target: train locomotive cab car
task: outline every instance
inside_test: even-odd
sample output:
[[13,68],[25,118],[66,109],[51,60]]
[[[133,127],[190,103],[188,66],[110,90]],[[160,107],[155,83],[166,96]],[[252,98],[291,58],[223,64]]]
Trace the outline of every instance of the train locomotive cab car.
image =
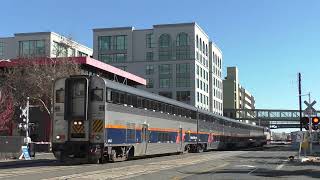
[[252,125],[240,122],[205,111],[198,109],[193,106],[186,104],[135,88],[96,76],[75,76],[57,80],[54,85],[54,103],[52,149],[55,156],[61,161],[78,158],[93,162],[116,161],[123,160],[136,156],[183,152],[200,152],[212,149],[232,149],[263,145],[265,137],[262,127]]

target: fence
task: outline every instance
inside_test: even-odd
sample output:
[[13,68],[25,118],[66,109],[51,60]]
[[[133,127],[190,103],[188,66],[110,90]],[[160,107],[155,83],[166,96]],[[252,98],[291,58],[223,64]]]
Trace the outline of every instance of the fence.
[[0,159],[8,158],[12,158],[15,157],[15,158],[19,157],[21,151],[21,147],[24,143],[24,137],[22,136],[0,136]]

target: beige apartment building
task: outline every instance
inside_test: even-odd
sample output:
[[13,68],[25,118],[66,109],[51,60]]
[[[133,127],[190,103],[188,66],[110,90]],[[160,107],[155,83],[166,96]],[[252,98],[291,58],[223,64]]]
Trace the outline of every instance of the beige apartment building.
[[33,32],[31,33],[17,33],[12,37],[0,37],[0,59],[11,59],[24,58],[47,57],[55,58],[58,57],[71,57],[88,56],[92,56],[93,50],[69,38],[60,35],[54,32]]
[[223,116],[223,100],[222,81],[221,77],[222,71],[222,52],[201,27],[197,23],[193,23],[166,24],[154,25],[149,29],[135,29],[132,27],[121,27],[101,28],[93,30],[93,56],[94,58],[144,78],[147,80],[147,86],[142,88],[151,92],[183,102],[193,105],[197,108],[207,110]]
[[255,99],[253,95],[247,90],[242,86],[240,85],[238,72],[238,68],[236,67],[227,67],[227,75],[225,79],[223,81],[223,92],[224,96],[223,100],[224,108],[225,111],[224,116],[227,116],[233,118],[248,117],[252,116],[249,114],[245,115],[245,114],[231,112],[228,110],[241,109],[255,109]]

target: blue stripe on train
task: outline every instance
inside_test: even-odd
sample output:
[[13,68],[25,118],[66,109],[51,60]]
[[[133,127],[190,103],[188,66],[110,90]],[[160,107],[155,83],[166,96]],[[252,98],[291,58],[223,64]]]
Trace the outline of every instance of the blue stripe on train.
[[[112,144],[117,144],[136,143],[141,143],[141,130],[119,129],[111,128],[107,128],[105,132],[105,138],[107,143]],[[173,132],[153,131],[149,131],[149,143],[176,143],[178,134],[178,132]],[[196,142],[197,137],[196,133],[185,133],[184,140],[184,142]],[[208,142],[208,134],[199,134],[199,142]]]

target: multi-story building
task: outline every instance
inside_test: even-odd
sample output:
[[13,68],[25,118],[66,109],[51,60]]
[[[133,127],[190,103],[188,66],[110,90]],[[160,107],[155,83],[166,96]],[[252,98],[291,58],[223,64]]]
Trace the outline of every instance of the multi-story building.
[[85,46],[74,41],[70,38],[65,37],[53,32],[36,32],[34,33],[18,33],[11,37],[3,37],[5,38],[0,37],[0,59],[10,59],[23,58],[46,57],[65,57],[88,56],[92,56],[93,50]]
[[[247,114],[247,115],[239,113],[239,112],[235,113],[229,110],[242,109],[255,109],[255,99],[245,88],[240,85],[238,74],[238,68],[236,67],[227,67],[227,75],[225,79],[223,81],[223,96],[224,94],[223,102],[225,111],[224,115],[230,117],[234,118],[249,117],[251,116],[251,114]],[[229,114],[225,113],[229,111]]]
[[193,105],[199,108],[211,111],[221,115],[223,113],[221,69],[222,65],[222,53],[218,47],[212,42],[200,26],[195,23],[183,23],[179,24],[170,24],[154,25],[152,29],[142,29],[136,30],[132,27],[102,28],[93,30],[93,48],[94,50],[93,57],[99,60],[113,65],[134,74],[147,79],[147,83],[146,90]]

